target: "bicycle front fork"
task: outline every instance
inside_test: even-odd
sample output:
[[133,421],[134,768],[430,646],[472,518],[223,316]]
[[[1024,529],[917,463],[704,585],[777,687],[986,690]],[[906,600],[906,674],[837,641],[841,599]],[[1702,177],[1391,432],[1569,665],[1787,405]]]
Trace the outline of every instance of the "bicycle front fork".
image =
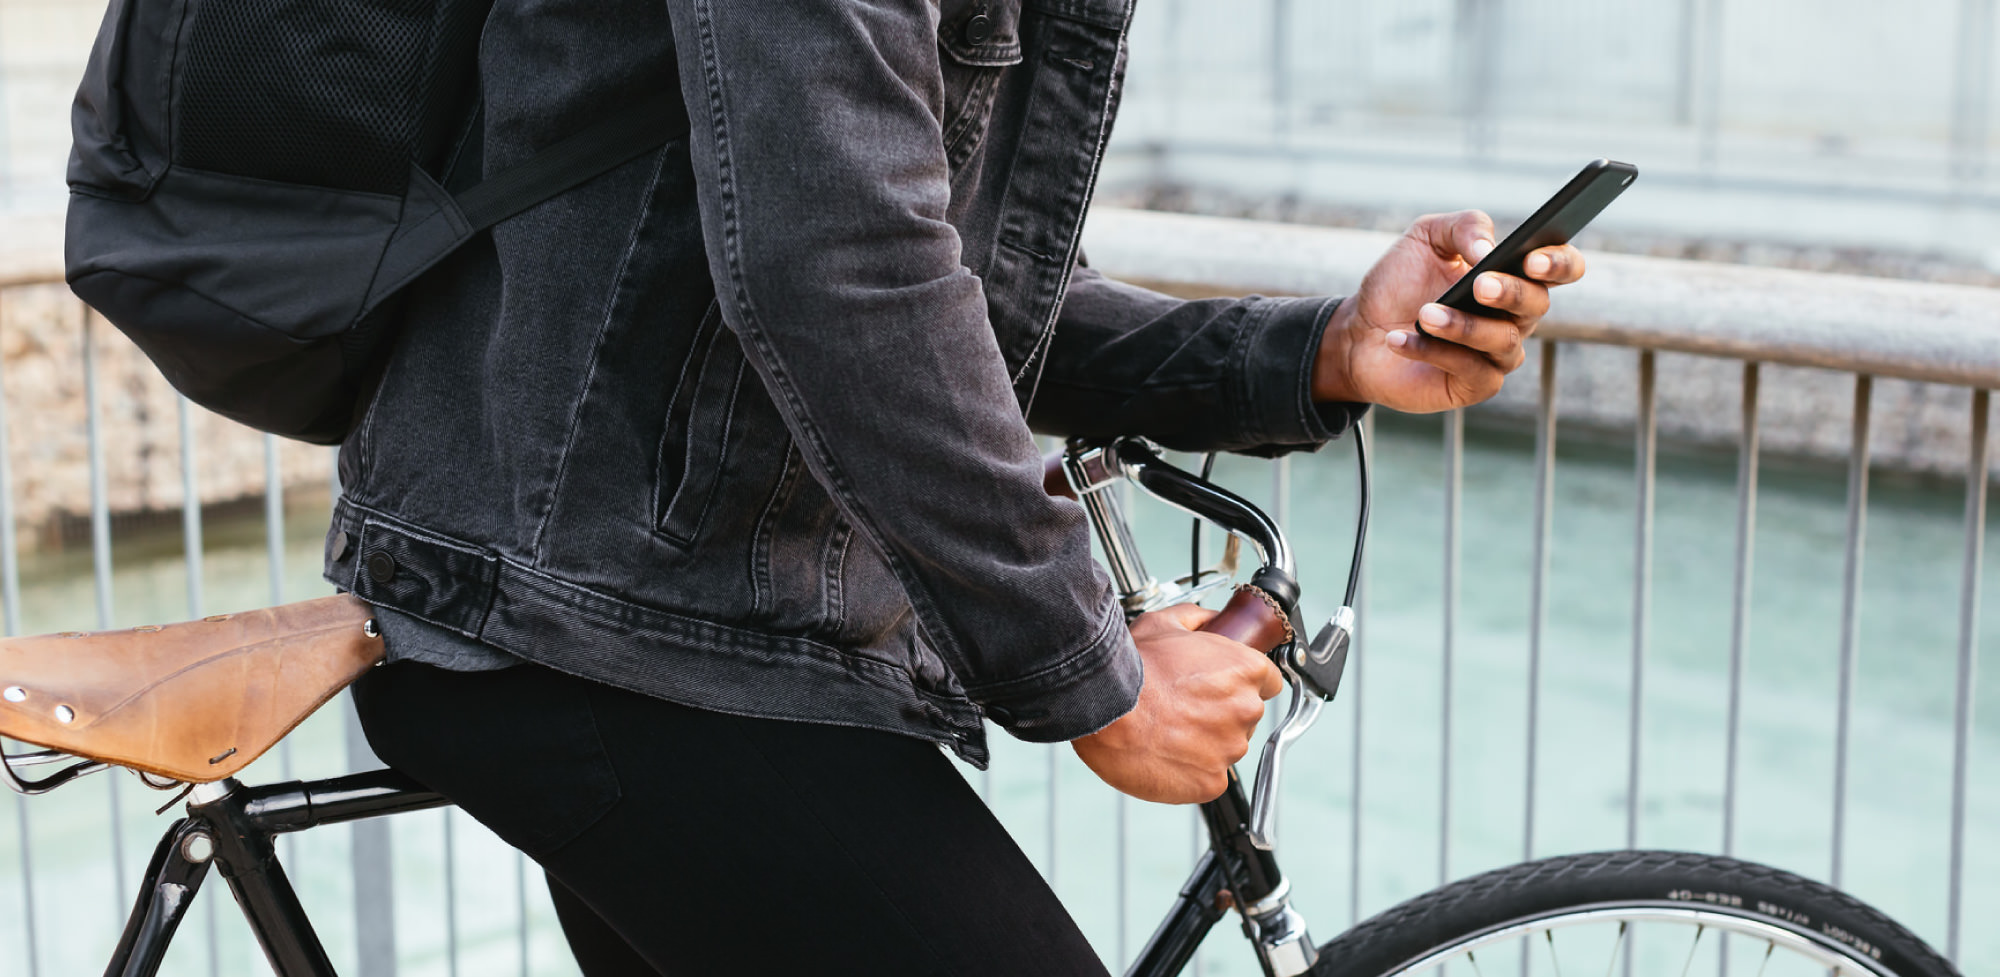
[[1290,886],[1279,867],[1273,850],[1259,846],[1250,824],[1250,804],[1241,782],[1232,771],[1224,795],[1200,806],[1212,844],[1181,889],[1173,907],[1127,971],[1127,977],[1172,977],[1183,972],[1209,930],[1234,908],[1241,913],[1245,934],[1256,948],[1265,977],[1296,977],[1308,973],[1318,956],[1302,916],[1289,904]]

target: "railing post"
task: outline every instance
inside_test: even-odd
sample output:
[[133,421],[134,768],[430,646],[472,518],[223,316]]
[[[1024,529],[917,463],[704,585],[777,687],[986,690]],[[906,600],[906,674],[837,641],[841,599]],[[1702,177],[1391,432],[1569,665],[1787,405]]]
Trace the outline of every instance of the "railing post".
[[1751,604],[1756,518],[1760,430],[1758,413],[1760,365],[1750,361],[1743,366],[1741,410],[1741,432],[1737,485],[1737,517],[1731,625],[1722,842],[1722,854],[1734,856],[1740,752],[1742,691]]
[[458,915],[456,895],[456,844],[454,824],[455,820],[453,808],[445,808],[442,813],[442,847],[444,874],[443,895],[444,903],[447,977],[459,977]]
[[[391,839],[387,820],[379,818],[352,822],[350,866],[354,882],[355,927],[357,946],[356,977],[396,977],[394,885],[392,879]],[[343,697],[343,709],[346,757],[350,770],[366,770],[382,765],[368,745],[350,697]]]
[[1846,546],[1843,582],[1839,662],[1830,882],[1837,889],[1842,883],[1844,865],[1844,843],[1851,718],[1858,651],[1858,619],[1865,541],[1869,467],[1872,376],[1858,373],[1855,384],[1848,480]]
[[1522,860],[1534,858],[1540,669],[1548,602],[1547,579],[1549,574],[1556,430],[1556,386],[1558,344],[1542,338],[1540,348],[1540,393],[1537,418],[1535,503],[1533,521],[1531,588],[1528,645],[1527,703]]
[[1979,616],[1989,466],[1988,439],[1990,392],[1983,389],[1973,392],[1966,493],[1966,528],[1954,713],[1954,741],[1948,911],[1946,955],[1956,964],[1960,963],[1968,777],[1974,713],[1977,669]]
[[1444,436],[1444,497],[1443,530],[1444,534],[1440,696],[1439,835],[1437,858],[1437,878],[1440,886],[1449,880],[1451,817],[1452,725],[1455,642],[1460,591],[1463,466],[1465,415],[1463,410],[1452,410],[1445,415]]
[[[1526,741],[1524,753],[1524,812],[1522,861],[1534,858],[1540,677],[1542,650],[1547,614],[1547,579],[1549,574],[1557,407],[1556,396],[1558,345],[1545,337],[1540,340],[1540,379],[1536,435],[1536,484],[1534,505],[1527,678]],[[1523,975],[1531,973],[1530,942],[1522,941],[1519,970]]]
[[1656,353],[1643,349],[1638,356],[1638,400],[1636,416],[1636,524],[1634,561],[1633,621],[1628,740],[1628,771],[1626,827],[1626,848],[1637,848],[1638,842],[1644,702],[1644,667],[1648,648],[1652,583],[1657,442]]
[[[4,634],[11,636],[19,633],[21,601],[8,418],[3,370],[0,370],[0,624],[4,624]],[[15,794],[13,799],[17,818],[17,832],[23,901],[22,924],[24,928],[28,977],[40,977],[31,834],[28,809],[23,795]],[[0,330],[6,327],[6,303],[0,301]]]
[[[95,343],[94,312],[78,302],[82,315],[82,364],[84,375],[89,468],[89,491],[93,570],[97,629],[107,630],[112,626],[112,564],[108,496]],[[127,904],[119,777],[107,778],[110,821],[112,867],[116,918],[124,918]]]

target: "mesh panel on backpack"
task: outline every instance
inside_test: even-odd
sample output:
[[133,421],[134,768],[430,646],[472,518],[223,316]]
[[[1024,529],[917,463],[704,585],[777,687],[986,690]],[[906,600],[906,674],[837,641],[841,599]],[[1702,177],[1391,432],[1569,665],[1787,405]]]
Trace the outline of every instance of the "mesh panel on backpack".
[[402,194],[412,160],[433,169],[444,146],[427,144],[451,127],[432,123],[461,106],[471,57],[489,0],[203,0],[195,7],[187,44],[174,156],[177,164],[208,171],[337,189]]

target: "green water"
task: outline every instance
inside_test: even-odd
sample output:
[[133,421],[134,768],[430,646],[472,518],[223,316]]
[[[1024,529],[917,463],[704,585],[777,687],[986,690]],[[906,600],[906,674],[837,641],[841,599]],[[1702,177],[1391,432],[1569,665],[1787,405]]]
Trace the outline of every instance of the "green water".
[[[1452,878],[1519,860],[1522,850],[1532,446],[1522,434],[1474,426],[1465,457],[1464,552],[1453,696],[1448,865],[1440,869],[1442,434],[1438,421],[1393,418],[1378,435],[1376,514],[1357,661],[1342,695],[1293,756],[1280,827],[1281,851],[1315,935],[1328,939],[1349,923],[1355,704],[1362,706],[1360,913],[1366,915]],[[1963,505],[1958,487],[1879,477],[1871,495],[1848,813],[1845,886],[1941,946],[1945,929],[1953,691]],[[1770,462],[1764,472],[1744,713],[1738,854],[1824,879],[1829,868],[1844,485],[1841,472]],[[1629,447],[1587,443],[1566,433],[1560,460],[1542,687],[1535,855],[1624,845],[1635,487]],[[1659,461],[1653,627],[1646,661],[1640,845],[1717,850],[1720,846],[1734,507],[1734,457],[1666,450]],[[166,796],[106,775],[24,804],[0,797],[0,975],[27,974],[19,828],[26,811],[33,861],[37,955],[41,975],[97,974],[108,956],[137,875],[170,816],[151,813]],[[429,812],[392,819],[400,973],[447,975],[445,840],[449,816],[456,881],[450,892],[462,975],[518,974],[521,860],[460,813]],[[1047,860],[1051,755],[1058,769],[1056,886],[1107,959],[1119,953],[1117,801],[1068,753],[997,738],[992,778],[969,771],[1032,858]],[[2000,933],[1976,923],[2000,911],[2000,687],[1989,667],[1979,684],[1968,847],[1964,970],[1975,974],[2000,968]],[[1345,570],[1353,501],[1352,458],[1338,445],[1292,465],[1292,526],[1312,614],[1329,612]],[[1194,859],[1190,810],[1125,804],[1128,900],[1122,928],[1128,953],[1144,940]],[[337,966],[353,970],[349,831],[334,827],[287,838],[281,851]],[[115,626],[183,618],[189,610],[178,540],[119,540],[114,552]],[[210,885],[176,943],[165,973],[243,975],[268,972],[219,884]],[[266,604],[272,595],[259,521],[209,526],[203,581],[208,612]],[[96,626],[88,553],[32,559],[23,569],[23,628],[40,631]],[[342,712],[328,707],[248,772],[246,781],[325,776],[347,770]],[[285,598],[315,596],[324,499],[295,499],[287,518]],[[529,876],[529,972],[573,975],[545,895]],[[1179,572],[1187,557],[1185,520],[1154,505],[1134,516],[1155,570]],[[1204,974],[1252,975],[1258,968],[1228,921],[1203,952]],[[1270,496],[1264,464],[1225,458],[1219,476],[1255,500]],[[122,858],[112,858],[113,804],[121,818]],[[2000,614],[1987,613],[1982,644],[1992,648]]]

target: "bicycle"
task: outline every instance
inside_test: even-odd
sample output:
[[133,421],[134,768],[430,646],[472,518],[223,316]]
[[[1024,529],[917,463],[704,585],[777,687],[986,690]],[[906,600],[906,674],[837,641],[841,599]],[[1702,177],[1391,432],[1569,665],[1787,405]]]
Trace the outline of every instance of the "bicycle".
[[[1172,465],[1141,438],[1073,442],[1051,460],[1044,487],[1084,505],[1125,609],[1130,615],[1210,594],[1233,581],[1243,540],[1255,549],[1260,564],[1208,626],[1271,654],[1291,690],[1283,717],[1264,742],[1250,788],[1231,771],[1225,793],[1199,807],[1210,842],[1127,977],[1167,977],[1186,969],[1206,935],[1233,910],[1265,974],[1275,977],[1377,977],[1439,972],[1451,962],[1518,958],[1523,972],[1544,959],[1559,975],[1563,954],[1580,946],[1608,972],[1623,957],[1631,973],[1638,930],[1675,932],[1675,941],[1646,940],[1654,956],[1688,973],[1711,930],[1734,938],[1716,957],[1723,970],[1739,957],[1759,975],[1791,972],[1884,977],[1957,977],[1953,965],[1900,924],[1849,895],[1788,872],[1726,857],[1683,852],[1613,851],[1539,859],[1454,882],[1384,911],[1324,944],[1313,942],[1279,861],[1274,821],[1284,756],[1338,691],[1353,631],[1355,591],[1369,511],[1365,436],[1355,438],[1361,488],[1354,558],[1342,607],[1307,641],[1291,546],[1279,526],[1255,505],[1201,476]],[[0,642],[0,733],[43,749],[0,757],[10,788],[44,794],[89,773],[124,766],[152,787],[184,792],[186,816],[172,823],[157,846],[106,976],[152,977],[210,868],[219,869],[274,971],[281,977],[335,977],[333,967],[274,853],[276,836],[325,825],[438,807],[449,802],[394,770],[252,787],[231,776],[382,657],[369,607],[345,595],[190,623],[88,635],[77,632]],[[1147,573],[1114,488],[1125,481],[1229,533],[1220,563],[1164,583]],[[56,772],[31,780],[23,770],[61,764]],[[155,734],[140,743],[132,732],[142,719]],[[306,668],[275,679],[279,663]]]

